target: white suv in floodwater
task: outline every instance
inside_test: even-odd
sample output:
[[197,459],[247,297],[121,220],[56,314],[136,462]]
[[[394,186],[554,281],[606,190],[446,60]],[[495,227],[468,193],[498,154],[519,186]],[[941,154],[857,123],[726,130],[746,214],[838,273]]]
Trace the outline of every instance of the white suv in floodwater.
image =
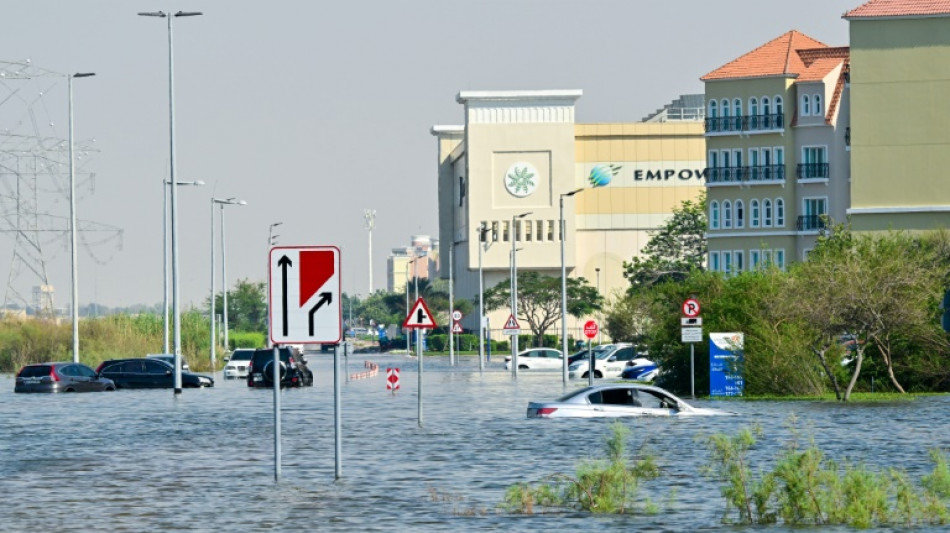
[[227,359],[223,372],[225,379],[242,379],[247,377],[248,373],[248,367],[255,350],[251,348],[240,348],[234,350]]

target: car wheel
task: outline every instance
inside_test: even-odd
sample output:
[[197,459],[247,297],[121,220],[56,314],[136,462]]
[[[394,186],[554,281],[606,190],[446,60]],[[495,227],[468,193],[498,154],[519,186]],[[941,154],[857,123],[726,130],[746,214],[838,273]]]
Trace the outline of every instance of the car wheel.
[[589,377],[589,373],[587,372],[586,372],[580,377],[584,378],[588,378]]
[[107,386],[104,390],[105,391],[114,391],[116,390],[115,387],[111,386]]
[[595,370],[594,375],[595,378],[602,378],[603,376],[601,372]]
[[521,364],[520,364],[518,368],[522,370],[528,370],[529,368],[528,366]]

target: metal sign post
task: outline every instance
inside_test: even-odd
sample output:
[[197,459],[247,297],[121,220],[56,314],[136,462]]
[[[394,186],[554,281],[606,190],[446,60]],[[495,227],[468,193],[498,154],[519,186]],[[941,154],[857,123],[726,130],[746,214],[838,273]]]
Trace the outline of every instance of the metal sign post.
[[423,298],[419,297],[403,322],[403,327],[411,330],[415,328],[416,336],[416,347],[418,362],[418,423],[419,427],[423,427],[423,357],[421,335],[423,329],[431,329],[436,327],[434,317],[427,307]]
[[274,473],[275,477],[275,481],[279,481],[281,474],[281,418],[280,414],[281,410],[280,401],[280,372],[279,349],[276,343],[273,348],[273,359],[274,357],[273,370],[274,400],[274,432],[275,468]]
[[335,479],[338,480],[342,478],[342,416],[341,412],[340,359],[339,353],[342,345],[337,344],[334,348],[334,412],[335,452]]
[[683,316],[681,319],[681,342],[690,343],[690,370],[691,398],[695,399],[695,343],[702,342],[702,320],[700,316],[701,309],[700,302],[695,298],[689,298],[682,303],[681,309]]
[[[597,323],[593,320],[588,320],[584,326],[583,331],[588,340],[589,368],[588,370],[589,386],[593,386],[594,382],[595,364],[595,358],[592,349],[592,339],[597,336],[599,328]],[[563,355],[567,358],[567,353]]]

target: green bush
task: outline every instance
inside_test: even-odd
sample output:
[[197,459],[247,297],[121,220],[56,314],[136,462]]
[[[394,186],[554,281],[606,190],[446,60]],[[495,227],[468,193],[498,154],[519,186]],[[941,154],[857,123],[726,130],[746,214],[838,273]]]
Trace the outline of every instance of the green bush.
[[258,332],[253,332],[233,331],[229,333],[229,339],[230,349],[233,350],[239,348],[261,348],[266,347],[266,335]]

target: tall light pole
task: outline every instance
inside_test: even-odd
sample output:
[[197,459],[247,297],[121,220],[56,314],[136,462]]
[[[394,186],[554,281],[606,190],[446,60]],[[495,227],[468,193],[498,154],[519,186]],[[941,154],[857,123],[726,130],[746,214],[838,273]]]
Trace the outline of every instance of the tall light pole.
[[364,219],[366,227],[368,231],[368,260],[369,292],[370,296],[373,292],[373,277],[372,272],[373,272],[372,249],[372,234],[375,224],[376,211],[371,209],[364,209]]
[[[282,222],[270,223],[269,229],[268,242],[268,249],[276,245],[279,235],[275,235],[273,231],[275,227],[282,225]],[[268,331],[266,344],[268,348],[273,348],[269,332],[270,309],[269,308],[270,302],[268,297],[267,303],[268,307],[264,320]],[[270,294],[270,267],[268,262],[267,268],[265,270],[265,280],[267,280],[267,286],[268,294]]]
[[484,285],[482,263],[482,253],[484,237],[487,231],[487,224],[483,222],[479,229],[478,248],[479,288],[479,314],[478,318],[479,336],[479,371],[484,370],[484,346],[485,342],[484,327],[484,297],[483,299]]
[[[600,322],[598,330],[599,338],[599,343],[602,344],[603,340],[602,336],[604,327],[603,321],[602,314],[598,314],[600,315]],[[601,294],[600,289],[600,273],[601,269],[598,267],[595,268],[597,288],[598,298]]]
[[[521,214],[512,216],[512,221],[510,231],[512,246],[511,254],[512,268],[511,295],[511,312],[513,317],[517,320],[517,265],[516,254],[517,250],[515,246],[517,233],[516,230],[516,221],[533,213],[531,212],[526,212]],[[512,363],[512,374],[515,379],[518,375],[518,334],[511,335]]]
[[92,77],[95,73],[78,73],[67,76],[68,96],[69,177],[70,195],[70,222],[71,256],[72,342],[73,363],[79,363],[79,333],[78,329],[79,319],[78,294],[78,261],[77,238],[77,223],[75,193],[74,147],[73,132],[73,101],[72,78]]
[[173,35],[173,19],[178,17],[197,16],[203,14],[199,12],[184,12],[180,11],[174,14],[159,11],[155,12],[141,12],[137,14],[143,16],[167,18],[167,24],[169,59],[169,120],[171,201],[171,226],[173,306],[174,312],[174,352],[175,356],[174,383],[174,395],[180,394],[182,390],[181,369],[181,326],[178,247],[177,230],[177,197],[175,133],[174,92]]
[[[168,240],[167,235],[168,187],[171,182],[163,178],[163,271],[163,354],[171,353],[169,350],[169,318],[168,285]],[[177,181],[176,186],[199,186],[204,185],[204,181],[199,180],[195,181]]]
[[223,341],[226,353],[229,349],[228,334],[229,327],[228,316],[226,256],[226,236],[224,210],[225,205],[247,205],[247,201],[232,198],[226,199],[212,199],[212,202],[218,204],[220,208],[221,230],[222,282],[222,317]]
[[564,214],[564,198],[572,196],[585,189],[581,188],[565,193],[559,194],[559,206],[560,212],[559,219],[561,266],[561,303],[562,325],[562,350],[563,354],[562,369],[562,374],[563,384],[567,386],[568,380],[568,353],[567,329],[566,280],[565,245],[566,229]]

